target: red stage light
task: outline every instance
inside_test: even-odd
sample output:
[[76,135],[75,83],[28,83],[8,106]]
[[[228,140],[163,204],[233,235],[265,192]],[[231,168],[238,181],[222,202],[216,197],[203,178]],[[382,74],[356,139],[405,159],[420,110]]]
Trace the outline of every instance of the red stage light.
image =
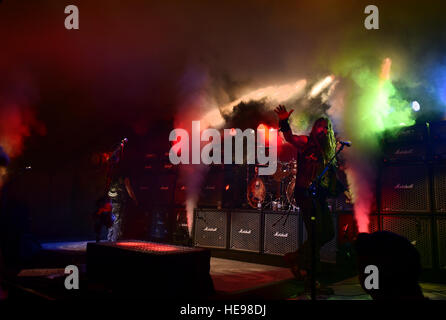
[[178,250],[177,248],[167,245],[151,243],[137,242],[117,242],[116,245],[136,250],[144,251],[161,252],[169,252]]
[[230,184],[226,185],[225,189],[227,192],[230,188],[230,185],[228,185]]

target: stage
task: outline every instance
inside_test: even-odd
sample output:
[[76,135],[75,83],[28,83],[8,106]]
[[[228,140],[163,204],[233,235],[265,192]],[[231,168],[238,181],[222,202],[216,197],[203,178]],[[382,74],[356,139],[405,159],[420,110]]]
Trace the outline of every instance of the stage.
[[[51,259],[36,261],[36,266],[21,270],[15,283],[10,283],[10,298],[16,297],[41,300],[58,300],[112,298],[113,296],[100,284],[93,284],[88,279],[88,267],[85,263],[87,259],[87,245],[95,242],[81,241],[76,242],[60,242],[42,243],[43,250],[41,257],[51,257]],[[219,257],[211,256],[209,260],[210,264],[209,274],[215,291],[203,298],[209,301],[240,300],[263,300],[267,301],[288,300],[309,300],[308,296],[302,295],[303,283],[295,280],[288,268],[268,264],[258,263],[222,258],[220,252]],[[355,275],[341,279],[332,273],[328,276],[336,281],[326,284],[334,290],[334,294],[329,296],[318,296],[318,300],[371,300],[370,296],[364,293]],[[57,256],[61,258],[59,262],[69,261],[80,268],[80,290],[65,290],[64,281],[67,275],[64,273],[65,269],[58,261]],[[446,282],[440,283],[421,281],[420,284],[426,297],[433,300],[446,300]],[[180,247],[164,244],[144,242],[148,246],[174,251]],[[184,247],[179,249],[193,252],[196,248]],[[144,298],[144,296],[134,296],[130,294],[127,298]],[[165,293],[164,299],[169,299],[169,292]],[[149,280],[158,277],[155,273]],[[148,295],[153,297],[156,292]],[[150,287],[146,290],[155,290]]]

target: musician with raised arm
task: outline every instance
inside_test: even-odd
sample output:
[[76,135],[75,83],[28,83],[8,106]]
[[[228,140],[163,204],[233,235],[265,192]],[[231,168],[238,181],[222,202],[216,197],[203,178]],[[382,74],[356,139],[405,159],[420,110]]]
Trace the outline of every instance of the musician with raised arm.
[[[279,118],[279,129],[283,134],[286,140],[297,148],[297,171],[294,194],[297,206],[301,209],[303,220],[309,237],[296,252],[287,253],[284,258],[289,264],[293,273],[298,280],[304,280],[305,291],[309,292],[311,288],[310,278],[312,255],[311,244],[315,240],[316,275],[320,270],[320,248],[334,237],[334,226],[327,202],[327,197],[336,192],[336,164],[334,160],[332,168],[325,173],[320,182],[316,198],[311,197],[309,191],[310,186],[317,176],[321,174],[325,167],[336,154],[336,142],[331,122],[328,118],[322,117],[316,120],[309,135],[293,135],[288,120],[293,110],[288,111],[280,104],[275,110]],[[315,235],[311,231],[311,216],[316,217],[315,224]],[[315,284],[319,292],[323,291],[319,283]]]
[[108,196],[111,202],[111,209],[112,225],[108,229],[107,240],[111,242],[115,242],[120,239],[122,232],[122,224],[127,203],[129,198],[133,200],[136,207],[138,204],[136,197],[130,182],[129,176],[125,167],[119,165],[116,169],[112,170],[111,181],[108,193]]

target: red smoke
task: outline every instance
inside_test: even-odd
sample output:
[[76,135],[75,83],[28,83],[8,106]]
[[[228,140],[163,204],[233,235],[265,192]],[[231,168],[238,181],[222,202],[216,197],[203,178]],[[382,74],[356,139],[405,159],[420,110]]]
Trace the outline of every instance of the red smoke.
[[23,153],[25,139],[35,132],[40,135],[46,135],[46,129],[44,125],[37,121],[31,109],[27,107],[21,107],[16,104],[8,104],[6,105],[0,105],[0,144],[11,158],[16,157]]

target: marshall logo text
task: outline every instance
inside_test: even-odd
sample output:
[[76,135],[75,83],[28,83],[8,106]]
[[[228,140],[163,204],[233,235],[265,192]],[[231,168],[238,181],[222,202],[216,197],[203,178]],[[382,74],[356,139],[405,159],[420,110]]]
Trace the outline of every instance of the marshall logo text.
[[286,238],[288,237],[288,233],[281,233],[277,231],[276,232],[274,235],[276,237],[281,237]]
[[413,189],[414,185],[415,184],[409,184],[411,185],[405,184],[398,184],[393,188],[396,189]]

